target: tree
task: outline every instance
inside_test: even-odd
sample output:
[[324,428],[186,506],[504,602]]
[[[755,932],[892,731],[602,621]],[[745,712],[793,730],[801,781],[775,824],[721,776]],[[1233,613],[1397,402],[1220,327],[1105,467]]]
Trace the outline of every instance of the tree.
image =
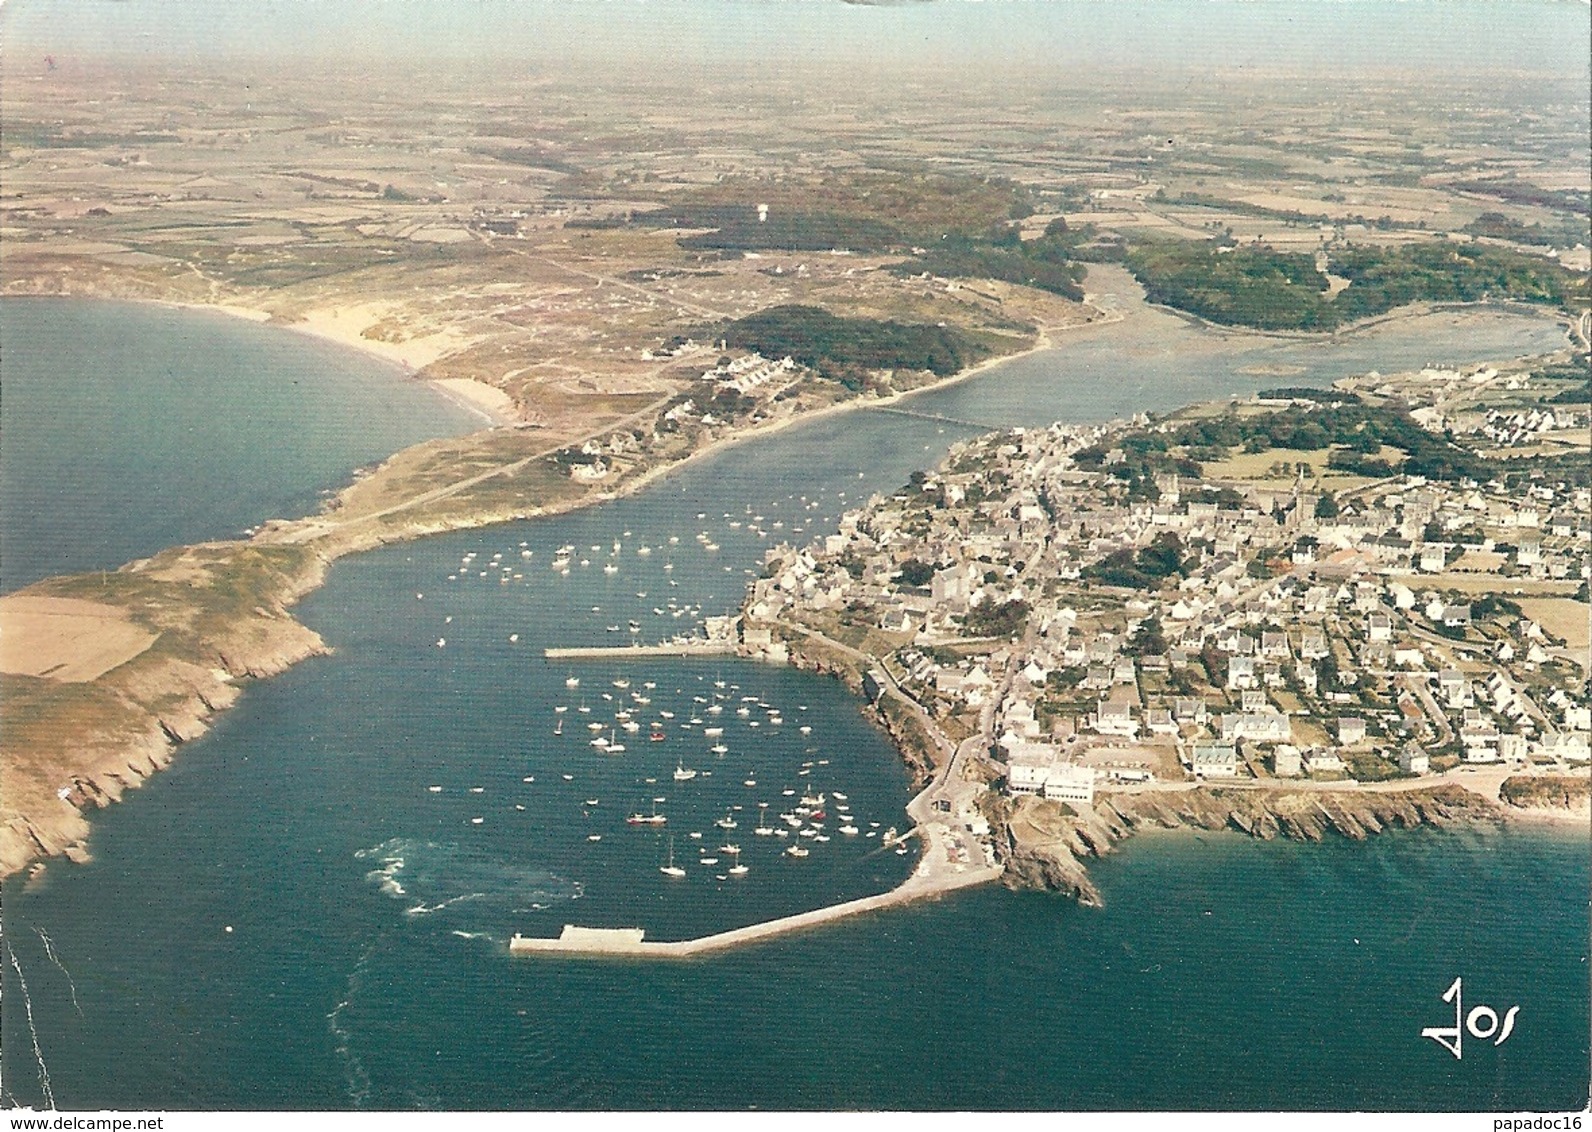
[[1325,493],[1317,499],[1314,509],[1314,517],[1318,519],[1328,519],[1335,518],[1339,515],[1340,510],[1334,496]]
[[906,586],[919,587],[929,584],[937,571],[934,565],[914,558],[907,560],[901,564],[898,576],[901,583]]

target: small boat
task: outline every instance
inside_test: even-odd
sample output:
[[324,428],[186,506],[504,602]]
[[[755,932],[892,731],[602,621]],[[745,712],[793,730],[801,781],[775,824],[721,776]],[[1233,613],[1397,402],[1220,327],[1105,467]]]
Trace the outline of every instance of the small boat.
[[709,749],[717,755],[722,755],[728,752],[728,747],[721,743],[716,743]]
[[636,825],[660,825],[666,823],[666,817],[657,813],[647,814],[642,814],[638,812],[628,816],[626,820],[627,824]]
[[743,784],[747,787],[755,787],[757,784],[755,779],[746,779]]
[[557,722],[553,733],[556,736],[561,736],[563,732],[563,720],[561,717]]
[[791,846],[784,851],[786,855],[797,858],[803,858],[808,856],[811,851],[798,844]]
[[812,730],[811,726],[804,725],[799,728],[801,735],[809,735]]
[[574,688],[578,687],[580,683],[580,678],[573,675],[566,678],[565,685],[568,688]]
[[439,785],[431,785],[427,788],[430,793],[440,793],[443,788]]
[[584,805],[590,807],[594,807],[600,804],[600,800],[596,798],[592,798],[584,800]]
[[703,730],[704,737],[716,738],[723,735],[723,727],[708,727]]
[[671,837],[669,848],[667,862],[664,866],[660,866],[659,871],[665,875],[675,878],[683,878],[686,874],[686,870],[674,864],[673,841]]
[[677,760],[677,767],[673,775],[675,781],[688,781],[695,778],[698,772],[694,769],[684,768],[683,764],[683,760]]
[[597,842],[601,840],[602,836],[601,834],[592,834],[587,837],[588,842]]
[[704,856],[699,859],[699,864],[706,866],[712,866],[718,864],[719,859],[715,856]]
[[853,836],[857,835],[859,831],[857,826],[847,824],[839,828],[839,832],[843,835],[849,836]]
[[612,563],[604,564],[603,570],[605,574],[612,575],[618,573],[618,567]]
[[722,829],[729,830],[737,828],[737,824],[732,815],[727,813],[725,817],[715,820],[714,825]]

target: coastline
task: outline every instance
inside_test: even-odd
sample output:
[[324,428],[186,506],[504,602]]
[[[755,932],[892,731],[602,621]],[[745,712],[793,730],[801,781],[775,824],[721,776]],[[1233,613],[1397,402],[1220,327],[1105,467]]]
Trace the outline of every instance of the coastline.
[[[73,775],[71,766],[61,768],[78,787],[78,802],[64,802],[59,821],[37,823],[32,816],[10,806],[0,830],[0,877],[21,870],[40,858],[63,853],[73,859],[87,859],[85,803],[101,806],[120,799],[122,791],[168,763],[176,746],[205,732],[209,721],[236,700],[243,676],[270,676],[325,649],[323,643],[288,612],[302,596],[320,586],[331,563],[347,554],[427,536],[564,513],[635,494],[681,467],[748,439],[771,436],[797,424],[868,408],[888,408],[921,393],[970,381],[1003,364],[1056,347],[1060,334],[1122,323],[1131,312],[1086,303],[1094,317],[1075,323],[1039,328],[1033,341],[1021,350],[985,359],[943,379],[882,396],[854,397],[810,410],[792,413],[715,438],[683,456],[660,461],[604,490],[590,490],[576,497],[444,518],[415,519],[404,527],[380,526],[371,522],[414,505],[424,497],[416,496],[387,511],[337,522],[335,512],[321,512],[274,526],[248,540],[204,545],[210,550],[241,556],[292,548],[299,552],[287,572],[261,591],[261,608],[277,637],[305,635],[285,649],[258,650],[248,638],[260,628],[247,617],[214,629],[190,654],[172,660],[155,674],[179,702],[169,708],[149,709],[139,718],[136,739],[125,728],[115,743],[104,729],[89,735],[89,746],[99,745],[99,765]],[[270,322],[272,315],[236,305],[131,300],[196,310],[208,310],[257,322]],[[119,571],[138,570],[155,561],[165,568],[201,547],[175,547],[143,562],[125,564]],[[393,360],[369,341],[322,333],[318,336],[386,361]],[[221,682],[195,682],[190,670],[218,657]],[[537,458],[533,455],[487,473],[497,476]],[[298,323],[271,322],[280,328],[315,333]],[[130,781],[122,774],[130,754],[137,765]],[[610,430],[611,424],[590,434],[597,437]],[[1549,813],[1542,820],[1562,820]]]
[[[748,439],[770,435],[796,424],[862,408],[887,406],[914,393],[974,378],[998,364],[1051,347],[1053,339],[1044,327],[1026,349],[990,358],[928,386],[875,398],[853,398],[806,412],[798,412],[715,439],[683,457],[658,463],[607,490],[501,512],[482,512],[457,521],[418,521],[400,529],[373,527],[367,515],[339,524],[326,510],[266,527],[248,539],[177,546],[119,567],[114,575],[159,576],[190,568],[190,558],[229,554],[249,558],[290,551],[291,563],[274,568],[257,593],[255,613],[223,622],[181,656],[138,654],[119,667],[121,675],[139,686],[142,702],[118,705],[116,711],[85,733],[56,738],[74,756],[49,767],[53,784],[25,780],[21,792],[28,800],[20,807],[13,789],[0,816],[0,880],[59,855],[75,862],[91,861],[89,811],[121,800],[125,792],[170,763],[180,745],[206,734],[213,719],[239,699],[244,678],[270,677],[328,649],[319,636],[296,620],[290,611],[302,597],[321,586],[332,563],[344,556],[395,542],[566,513],[637,493],[677,468]],[[270,313],[237,305],[130,299],[173,308],[212,312],[304,333],[302,324],[272,322]],[[26,596],[70,586],[81,574],[43,579],[16,593]],[[346,347],[391,362],[369,343],[316,334]],[[1101,312],[1103,317],[1077,324],[1080,328],[1119,320]],[[301,543],[282,539],[285,532],[304,533]],[[452,386],[456,397],[474,392]],[[501,424],[468,435],[482,436]],[[390,455],[385,463],[418,446]],[[601,436],[611,424],[589,434]]]

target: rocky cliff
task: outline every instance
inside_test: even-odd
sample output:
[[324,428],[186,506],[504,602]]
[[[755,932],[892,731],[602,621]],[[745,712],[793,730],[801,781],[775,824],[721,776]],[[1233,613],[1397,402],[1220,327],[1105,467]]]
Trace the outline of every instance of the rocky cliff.
[[30,676],[6,676],[0,683],[5,739],[0,799],[0,876],[12,874],[37,859],[61,855],[86,860],[87,811],[111,804],[170,762],[175,747],[207,732],[210,718],[236,701],[244,681],[272,676],[302,660],[328,651],[320,636],[292,618],[288,606],[321,582],[327,564],[309,552],[222,553],[204,546],[178,549],[129,566],[106,577],[52,579],[25,592],[81,598],[89,593],[101,604],[129,609],[155,637],[148,648],[90,682],[70,682]]
[[1088,875],[1084,860],[1105,855],[1138,829],[1191,827],[1209,830],[1229,829],[1262,839],[1281,837],[1316,842],[1331,832],[1357,841],[1389,829],[1428,825],[1441,826],[1501,816],[1498,805],[1455,784],[1400,791],[1239,789],[1199,786],[1184,790],[1100,794],[1091,808],[1030,797],[1013,800],[987,794],[984,808],[993,828],[1008,887],[1064,892],[1091,906],[1101,904],[1101,896]]

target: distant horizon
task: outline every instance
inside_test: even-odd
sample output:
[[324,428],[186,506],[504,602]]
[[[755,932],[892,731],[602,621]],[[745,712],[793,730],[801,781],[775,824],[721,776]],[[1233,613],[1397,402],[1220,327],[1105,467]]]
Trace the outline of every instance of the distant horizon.
[[279,0],[267,6],[185,0],[10,0],[0,10],[8,71],[27,74],[29,56],[50,54],[60,59],[197,63],[225,59],[474,61],[486,68],[513,61],[667,65],[690,78],[695,69],[767,67],[778,80],[806,68],[845,63],[888,73],[915,70],[989,71],[989,76],[1112,70],[1342,73],[1365,70],[1461,80],[1474,73],[1526,72],[1570,82],[1592,75],[1586,44],[1592,32],[1592,7],[1582,0],[1195,0],[1126,0],[1108,5],[1090,0],[915,0],[909,3],[860,3],[853,0],[454,0]]

